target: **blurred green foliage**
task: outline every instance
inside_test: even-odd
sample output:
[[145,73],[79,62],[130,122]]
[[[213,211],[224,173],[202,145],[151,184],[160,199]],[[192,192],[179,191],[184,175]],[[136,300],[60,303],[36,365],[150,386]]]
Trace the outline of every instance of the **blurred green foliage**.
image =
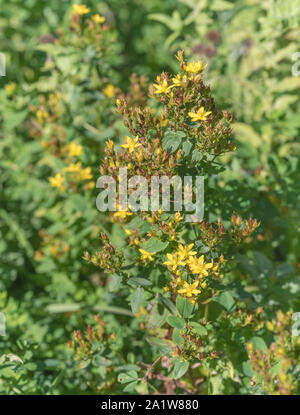
[[[235,114],[235,137],[239,143],[237,155],[225,155],[223,161],[226,168],[217,178],[212,176],[207,186],[216,188],[224,207],[219,213],[227,216],[234,210],[243,215],[257,217],[262,224],[253,251],[241,252],[237,260],[237,272],[257,306],[263,306],[267,319],[273,318],[277,310],[300,311],[300,169],[299,164],[300,102],[299,98],[300,78],[292,75],[293,53],[300,51],[300,0],[239,0],[235,1],[165,0],[86,1],[88,7],[106,17],[111,46],[100,56],[93,39],[82,33],[75,44],[70,29],[71,1],[18,0],[0,1],[0,52],[5,54],[7,63],[6,76],[0,78],[0,257],[0,311],[6,315],[6,336],[0,337],[0,393],[20,394],[25,393],[146,393],[142,387],[126,391],[117,379],[119,373],[130,372],[134,383],[138,362],[152,363],[157,356],[144,337],[128,303],[129,292],[116,293],[113,280],[108,285],[106,276],[85,264],[82,258],[83,251],[97,246],[98,233],[105,228],[114,244],[121,248],[125,245],[124,235],[117,225],[112,225],[95,208],[96,191],[79,187],[63,193],[50,186],[48,178],[54,176],[68,165],[64,153],[56,153],[52,144],[42,148],[41,141],[50,143],[54,127],[61,126],[66,134],[62,144],[58,139],[59,149],[75,140],[84,147],[79,159],[84,167],[90,166],[96,180],[105,140],[112,137],[117,142],[128,132],[117,118],[114,100],[125,92],[139,105],[141,99],[147,100],[146,88],[133,81],[142,94],[137,98],[129,81],[131,74],[146,75],[152,80],[163,70],[171,71],[175,65],[174,53],[182,48],[191,60],[202,59],[208,63],[208,75],[217,104]],[[80,369],[66,345],[74,330],[94,323],[92,315],[98,313],[117,340],[112,354],[109,344]],[[251,393],[250,380],[252,375],[242,337],[243,361],[239,362],[238,374],[244,377],[239,385],[227,366],[223,378],[212,377],[202,389],[201,393]],[[53,93],[62,93],[62,108],[57,117],[44,124],[38,135],[34,130],[37,110]],[[233,337],[223,328],[221,340],[225,339],[229,348],[235,348],[238,331],[235,326]],[[60,27],[65,35],[66,42],[59,47],[52,43]],[[106,96],[103,91],[110,83],[115,88],[113,96]],[[271,344],[271,336],[264,328],[258,334]],[[107,379],[105,369],[108,364],[115,368]],[[153,325],[163,324],[165,320],[153,316]],[[234,288],[231,296],[238,299],[238,290]],[[255,393],[267,393],[258,386]],[[225,299],[221,305],[230,309]],[[199,371],[199,377],[207,375]]]

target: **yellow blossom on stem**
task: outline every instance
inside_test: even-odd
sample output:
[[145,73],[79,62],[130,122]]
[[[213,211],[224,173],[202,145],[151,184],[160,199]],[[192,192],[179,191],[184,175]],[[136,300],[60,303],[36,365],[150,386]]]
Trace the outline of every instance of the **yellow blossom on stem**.
[[179,257],[177,253],[173,254],[168,253],[166,254],[168,261],[165,261],[163,264],[168,266],[172,271],[176,271],[177,267],[180,265],[184,266],[185,264],[185,262]]
[[102,91],[106,97],[111,98],[113,97],[115,93],[115,89],[114,85],[110,84],[108,84]]
[[176,223],[180,222],[183,218],[183,216],[181,216],[180,212],[176,212],[174,216],[175,221]]
[[204,68],[202,60],[197,62],[188,62],[188,64],[184,66],[184,70],[187,72],[195,73],[203,71]]
[[172,87],[173,86],[168,86],[168,83],[165,79],[161,81],[156,81],[158,82],[157,84],[153,84],[154,88],[156,89],[155,94],[167,94]]
[[203,106],[195,113],[196,112],[189,112],[188,114],[191,119],[193,122],[200,121],[205,121],[207,120],[207,116],[211,114],[211,111],[208,111],[206,112]]
[[[124,210],[119,210],[119,206],[117,206],[118,211],[114,213],[114,217],[118,217],[122,219],[126,219],[127,217],[132,215],[132,213],[128,211],[128,207]],[[127,231],[126,233],[128,234]]]
[[131,153],[137,148],[141,146],[142,145],[138,143],[138,137],[137,137],[133,139],[128,136],[125,137],[126,143],[126,144],[121,145],[121,147],[126,148],[130,151],[128,152]]
[[49,177],[49,181],[52,187],[55,187],[59,189],[60,190],[64,191],[65,190],[65,186],[64,188],[63,183],[65,182],[65,178],[61,173],[57,173],[55,177]]
[[186,297],[193,297],[191,296],[196,295],[200,294],[201,290],[197,289],[198,285],[199,285],[199,281],[195,281],[194,283],[190,284],[185,281],[183,285],[183,288],[179,289],[178,292],[180,294],[185,294]]
[[193,274],[198,274],[202,277],[204,277],[208,275],[208,274],[207,270],[213,267],[213,264],[211,263],[205,263],[204,260],[204,256],[203,254],[200,258],[194,257],[190,257],[188,261],[188,264],[190,269]]
[[179,257],[183,260],[187,259],[188,258],[197,254],[197,252],[196,251],[192,251],[192,249],[194,245],[194,243],[192,243],[190,244],[185,246],[181,244],[178,245],[178,250],[177,252]]
[[78,144],[71,142],[68,147],[68,151],[70,156],[80,156],[82,152],[82,145]]
[[104,23],[106,19],[105,17],[98,14],[93,15],[91,18],[92,19],[94,23],[100,24]]
[[63,171],[71,173],[77,173],[81,171],[81,162],[77,162],[76,164],[72,163],[67,167],[64,168]]
[[87,5],[81,5],[75,4],[71,7],[73,7],[73,12],[77,14],[82,15],[86,14],[90,12],[90,9],[85,6]]
[[139,251],[141,254],[141,259],[146,260],[152,261],[153,259],[153,255],[155,255],[155,253],[150,253],[143,249],[139,249]]
[[110,151],[113,151],[114,147],[114,142],[110,139],[105,142],[107,147]]
[[92,177],[91,167],[87,167],[87,168],[81,170],[80,173],[80,179],[83,180],[87,180],[92,179],[93,175]]
[[177,74],[176,77],[174,77],[172,78],[173,84],[170,86],[175,87],[180,87],[182,84],[182,78],[181,74]]

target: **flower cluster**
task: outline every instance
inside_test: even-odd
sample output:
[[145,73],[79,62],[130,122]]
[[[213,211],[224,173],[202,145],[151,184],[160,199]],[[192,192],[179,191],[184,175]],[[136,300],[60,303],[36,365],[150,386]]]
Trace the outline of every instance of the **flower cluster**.
[[106,272],[111,273],[120,272],[124,263],[124,255],[111,244],[107,236],[104,232],[101,232],[101,238],[103,242],[103,246],[101,250],[96,252],[95,254],[91,255],[87,252],[84,253],[84,259],[89,262],[98,267],[105,270]]
[[213,259],[207,262],[205,260],[204,255],[197,256],[197,251],[193,250],[194,243],[192,243],[187,245],[179,244],[176,250],[172,253],[166,253],[167,259],[164,263],[168,268],[172,276],[172,279],[169,285],[165,287],[165,291],[169,291],[169,289],[189,299],[191,303],[195,304],[197,296],[208,286],[207,277],[210,275],[215,277],[216,275],[220,276],[219,272],[220,270],[220,263],[214,263]]
[[178,58],[182,71],[173,77],[166,73],[163,73],[157,77],[156,82],[152,88],[152,95],[160,97],[160,101],[164,104],[165,108],[164,113],[164,119],[168,120],[168,124],[171,129],[184,132],[191,140],[196,149],[203,153],[214,157],[237,148],[231,140],[232,132],[230,125],[233,120],[233,116],[225,111],[218,111],[210,92],[210,87],[204,84],[202,75],[204,68],[203,61],[185,63],[183,57],[183,53],[179,51]]
[[293,336],[291,332],[292,320],[292,312],[283,313],[282,311],[277,311],[277,318],[266,322],[266,328],[275,334],[275,339],[270,346],[264,350],[258,349],[250,342],[247,346],[247,350],[251,366],[255,374],[251,380],[252,386],[261,385],[262,390],[270,394],[288,395],[297,393],[297,377],[299,373],[300,340],[299,336]]
[[99,315],[94,315],[95,324],[94,326],[88,325],[86,333],[82,333],[80,330],[76,330],[73,334],[73,339],[68,342],[68,346],[73,349],[75,354],[74,359],[78,361],[83,361],[89,359],[105,346],[110,347],[114,343],[115,337],[114,333],[110,333],[108,332],[104,321],[100,319]]

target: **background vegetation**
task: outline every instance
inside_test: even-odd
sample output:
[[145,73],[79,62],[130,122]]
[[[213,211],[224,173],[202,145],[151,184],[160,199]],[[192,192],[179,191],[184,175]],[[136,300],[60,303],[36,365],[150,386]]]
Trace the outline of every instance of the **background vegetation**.
[[[87,1],[86,5],[91,11],[80,24],[72,14],[72,1],[0,0],[0,52],[6,56],[6,76],[0,78],[0,202],[0,311],[6,316],[6,335],[0,337],[0,392],[4,394],[45,393],[55,394],[172,392],[177,393],[299,393],[299,341],[291,334],[292,314],[300,310],[300,237],[299,99],[300,77],[292,75],[293,55],[300,50],[300,0],[294,0],[180,0],[135,0]],[[150,105],[155,112],[160,106],[147,90],[161,71],[178,72],[178,62],[174,55],[182,48],[188,60],[206,62],[205,82],[210,84],[217,107],[234,113],[233,136],[238,150],[221,156],[222,171],[211,177],[208,185],[220,206],[219,210],[206,209],[205,220],[212,223],[220,215],[228,227],[233,211],[244,218],[255,217],[261,225],[233,257],[233,267],[226,276],[228,284],[225,297],[209,306],[210,325],[207,330],[208,342],[234,356],[230,365],[222,356],[196,367],[192,374],[178,363],[161,362],[156,368],[151,390],[145,383],[145,372],[165,350],[166,344],[152,344],[147,341],[146,319],[152,318],[152,329],[163,329],[169,316],[150,314],[147,296],[134,304],[131,294],[140,286],[118,288],[116,278],[84,261],[83,252],[96,250],[101,243],[100,232],[106,231],[111,243],[126,253],[127,238],[122,226],[96,210],[95,203],[97,192],[94,187],[104,155],[105,141],[112,138],[118,147],[130,133],[117,110],[116,99],[126,100],[131,107]],[[67,345],[76,329],[86,334],[88,325],[102,332],[85,355]],[[106,22],[88,23],[96,13],[105,17]],[[156,276],[143,269],[141,277],[155,281]],[[221,323],[222,338],[214,338]],[[262,307],[262,319],[254,314]],[[229,314],[228,327],[223,323]],[[205,354],[214,351],[208,347]]]

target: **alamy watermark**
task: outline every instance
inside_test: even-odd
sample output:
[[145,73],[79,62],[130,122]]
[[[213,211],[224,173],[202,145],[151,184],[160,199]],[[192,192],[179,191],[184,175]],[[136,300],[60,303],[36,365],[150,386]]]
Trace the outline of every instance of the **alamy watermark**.
[[296,77],[296,76],[300,76],[300,52],[295,52],[292,56],[292,60],[295,61],[296,61],[292,66],[292,75]]
[[6,319],[4,313],[0,312],[0,336],[5,336],[6,334]]
[[128,179],[127,172],[127,167],[119,168],[119,175],[116,181],[113,176],[103,176],[97,179],[96,187],[104,189],[97,195],[96,204],[99,211],[125,211],[129,209],[131,212],[144,211],[158,211],[161,207],[164,212],[169,212],[173,211],[178,212],[184,211],[186,213],[185,218],[185,222],[199,222],[203,219],[204,213],[204,176],[184,176],[183,179],[179,176],[174,176],[170,177],[164,176],[152,176],[148,178],[141,176],[133,176]]
[[293,321],[297,321],[293,324],[292,329],[292,336],[299,336],[300,334],[300,312],[297,312],[293,314],[292,319]]
[[0,53],[0,76],[3,77],[1,76],[6,76],[6,59],[4,54],[2,53]]

